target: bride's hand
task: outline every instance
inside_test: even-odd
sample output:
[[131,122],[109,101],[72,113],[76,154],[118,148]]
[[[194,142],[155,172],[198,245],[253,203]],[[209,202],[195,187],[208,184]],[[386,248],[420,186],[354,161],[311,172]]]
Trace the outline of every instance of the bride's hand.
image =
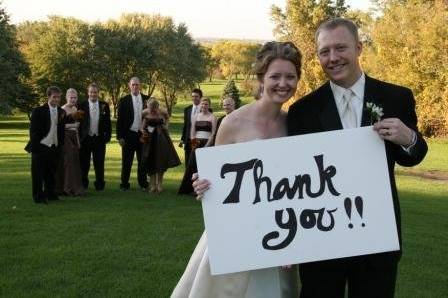
[[192,185],[194,189],[195,194],[197,195],[196,198],[198,200],[202,200],[204,193],[208,190],[210,186],[210,182],[208,180],[204,179],[199,179],[199,177],[197,173],[194,173],[192,176],[192,181],[193,181]]

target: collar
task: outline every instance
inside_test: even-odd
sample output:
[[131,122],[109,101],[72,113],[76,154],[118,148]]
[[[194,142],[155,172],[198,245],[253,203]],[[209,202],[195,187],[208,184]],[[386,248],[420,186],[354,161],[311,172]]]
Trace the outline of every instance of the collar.
[[92,102],[90,98],[87,100],[89,101],[89,105],[99,105],[99,100],[95,101],[97,102]]
[[54,107],[49,104],[47,104],[50,110],[53,111],[57,111],[57,107]]
[[141,98],[141,93],[138,93],[138,95],[135,95],[131,93],[131,96],[133,100],[140,98]]
[[334,97],[335,100],[338,105],[341,103],[343,95],[347,90],[351,90],[355,95],[356,100],[363,100],[364,96],[365,86],[365,75],[363,71],[360,77],[351,87],[347,88],[342,87],[330,81],[330,86],[333,93]]

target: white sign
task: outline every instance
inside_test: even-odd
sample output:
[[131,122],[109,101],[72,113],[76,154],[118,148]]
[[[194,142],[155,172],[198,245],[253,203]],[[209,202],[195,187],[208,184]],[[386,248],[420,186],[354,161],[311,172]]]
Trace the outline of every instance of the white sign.
[[211,185],[202,202],[211,269],[213,275],[292,264],[398,250],[399,246],[384,143],[370,127],[320,133],[204,148],[196,150],[199,176],[210,181]]

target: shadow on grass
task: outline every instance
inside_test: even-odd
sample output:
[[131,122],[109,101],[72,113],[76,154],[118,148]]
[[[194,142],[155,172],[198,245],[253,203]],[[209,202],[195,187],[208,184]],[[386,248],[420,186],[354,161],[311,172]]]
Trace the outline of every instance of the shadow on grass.
[[28,130],[29,128],[29,121],[3,121],[1,122],[0,123],[0,129],[24,129]]

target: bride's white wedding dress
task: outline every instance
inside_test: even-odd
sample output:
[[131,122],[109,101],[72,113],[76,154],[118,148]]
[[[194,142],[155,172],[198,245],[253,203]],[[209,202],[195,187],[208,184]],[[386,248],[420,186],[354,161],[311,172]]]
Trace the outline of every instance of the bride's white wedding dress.
[[177,285],[172,293],[171,298],[268,298],[280,298],[299,297],[299,280],[297,267],[295,265],[290,269],[282,269],[278,267],[249,271],[219,275],[211,275],[207,247],[206,233],[204,231],[190,259],[186,269]]

